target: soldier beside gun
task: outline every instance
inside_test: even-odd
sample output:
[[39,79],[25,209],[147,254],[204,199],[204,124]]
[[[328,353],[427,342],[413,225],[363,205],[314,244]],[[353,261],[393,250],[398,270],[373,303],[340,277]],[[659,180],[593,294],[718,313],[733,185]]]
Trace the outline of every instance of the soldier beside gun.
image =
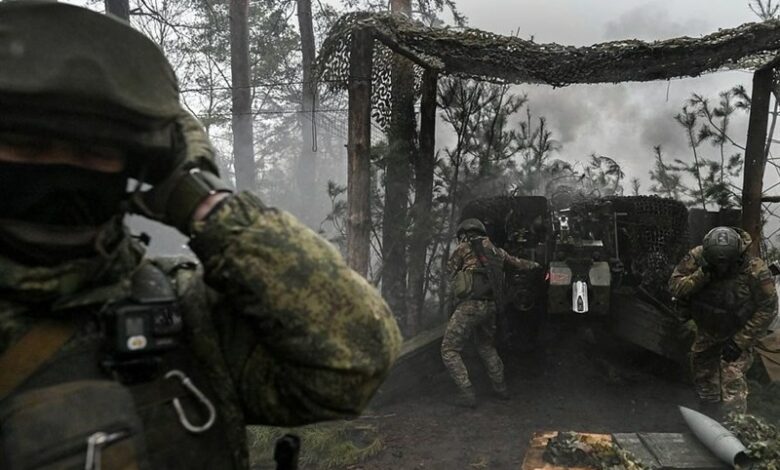
[[694,248],[676,266],[669,282],[669,289],[678,302],[683,318],[692,318],[696,325],[696,335],[690,355],[694,384],[703,411],[716,416],[721,416],[729,412],[746,413],[748,387],[745,375],[753,361],[753,348],[762,337],[777,314],[777,295],[772,275],[763,260],[748,253],[747,248],[751,243],[751,238],[744,230],[727,227],[716,227],[706,234],[701,245]]
[[[156,44],[122,21],[69,4],[30,2],[0,2],[0,216],[0,468],[209,469],[248,469],[245,424],[292,425],[359,415],[381,383],[400,348],[401,338],[393,316],[375,288],[347,266],[333,247],[287,213],[267,206],[250,192],[234,192],[218,175],[212,148],[201,124],[181,107],[175,74]],[[150,258],[122,222],[129,208],[185,233],[200,264],[185,258]],[[151,188],[128,190],[130,178]]]
[[478,219],[466,219],[459,224],[457,231],[459,243],[448,262],[448,269],[453,281],[453,293],[458,304],[449,322],[442,341],[441,353],[444,364],[459,389],[459,404],[469,407],[476,407],[476,396],[461,354],[468,339],[473,334],[478,353],[488,372],[494,392],[500,399],[509,399],[504,377],[503,365],[495,346],[497,304],[503,309],[503,286],[504,272],[510,270],[528,270],[540,268],[537,263],[513,257],[500,248],[494,246],[489,239],[484,225]]

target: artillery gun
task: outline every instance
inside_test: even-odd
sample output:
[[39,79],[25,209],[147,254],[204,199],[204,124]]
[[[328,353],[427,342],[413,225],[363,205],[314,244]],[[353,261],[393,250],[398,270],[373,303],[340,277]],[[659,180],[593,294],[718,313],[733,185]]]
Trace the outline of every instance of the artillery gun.
[[553,207],[546,198],[538,196],[499,196],[472,201],[463,209],[462,218],[477,217],[484,223],[492,240],[511,254],[539,262],[543,267],[543,273],[508,276],[506,290],[512,300],[503,315],[502,327],[509,329],[508,339],[519,338],[525,343],[535,336],[544,315],[555,316],[570,315],[598,317],[606,320],[617,335],[630,342],[675,360],[683,360],[687,344],[679,339],[680,324],[672,310],[672,300],[665,286],[673,269],[690,246],[688,234],[688,211],[681,202],[653,196],[611,196],[573,200],[564,207]]

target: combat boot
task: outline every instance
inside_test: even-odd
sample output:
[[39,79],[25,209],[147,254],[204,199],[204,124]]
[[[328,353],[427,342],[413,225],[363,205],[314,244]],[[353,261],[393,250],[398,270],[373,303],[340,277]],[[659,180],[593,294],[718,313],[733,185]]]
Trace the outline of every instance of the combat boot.
[[459,406],[470,408],[475,408],[477,403],[475,393],[472,387],[459,389],[458,396],[456,403]]

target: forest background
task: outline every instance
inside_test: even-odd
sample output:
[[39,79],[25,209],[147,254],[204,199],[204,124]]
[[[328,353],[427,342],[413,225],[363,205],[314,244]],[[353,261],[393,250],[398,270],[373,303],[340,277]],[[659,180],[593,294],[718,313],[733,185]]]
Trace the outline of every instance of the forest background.
[[[421,192],[415,190],[413,156],[420,144],[414,140],[401,147],[387,140],[392,131],[387,122],[375,121],[372,136],[372,257],[368,278],[380,287],[409,334],[440,318],[446,286],[441,270],[450,251],[459,210],[476,197],[507,194],[550,196],[562,187],[572,188],[584,195],[655,194],[709,209],[738,205],[750,93],[750,74],[737,71],[666,82],[607,85],[579,85],[558,89],[542,86],[509,86],[446,78],[439,82],[434,182],[426,217],[411,216]],[[218,151],[220,169],[240,188],[254,191],[268,203],[290,211],[345,250],[347,99],[341,83],[315,82],[312,59],[331,25],[344,12],[362,10],[403,12],[427,24],[454,28],[475,27],[537,41],[580,45],[627,38],[654,40],[683,35],[698,36],[726,27],[777,17],[777,5],[769,1],[619,2],[559,0],[550,1],[464,0],[391,0],[255,0],[251,2],[216,0],[130,0],[127,6],[132,24],[162,47],[177,73],[185,106],[202,121]],[[172,231],[140,220],[131,220],[132,228],[153,233],[153,252],[168,253],[184,250],[185,240]],[[245,15],[245,69],[237,69],[235,27],[243,7]],[[780,178],[780,174],[771,154],[771,131],[765,187],[770,194]],[[770,220],[765,230],[767,249],[772,251],[779,225]],[[418,126],[419,96],[410,97],[411,125]],[[124,2],[108,0],[85,4],[101,12]],[[408,74],[400,88],[414,89],[414,74]],[[778,101],[773,97],[770,130],[778,114]],[[387,204],[388,181],[396,190],[391,206]],[[414,236],[425,223],[423,240]],[[415,265],[422,275],[412,280]]]

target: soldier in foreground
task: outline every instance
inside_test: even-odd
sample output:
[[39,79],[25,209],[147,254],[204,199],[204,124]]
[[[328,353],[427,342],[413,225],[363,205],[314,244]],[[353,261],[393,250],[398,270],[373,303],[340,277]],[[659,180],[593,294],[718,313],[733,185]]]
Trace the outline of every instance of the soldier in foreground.
[[715,227],[704,237],[702,245],[693,248],[676,267],[669,282],[670,291],[679,302],[683,316],[693,318],[697,330],[690,357],[695,389],[704,411],[716,416],[731,412],[745,413],[747,406],[748,385],[745,376],[753,361],[753,347],[766,332],[769,325],[777,314],[777,296],[772,276],[763,260],[749,255],[747,248],[751,242],[750,236],[742,230],[728,227]]
[[[383,379],[400,348],[400,333],[389,309],[373,287],[346,266],[332,246],[284,212],[266,206],[249,192],[235,193],[218,177],[211,146],[199,122],[181,109],[174,73],[156,45],[121,21],[77,7],[51,2],[2,2],[0,10],[0,210],[0,468],[223,469],[248,467],[245,424],[294,425],[359,415]],[[163,222],[186,234],[201,265],[187,259],[149,259],[122,223],[128,208]]]
[[487,370],[495,393],[500,399],[509,399],[504,378],[503,365],[495,346],[497,298],[501,298],[504,272],[508,270],[526,270],[539,268],[537,263],[513,257],[500,248],[494,246],[489,239],[484,225],[478,219],[466,219],[458,226],[457,233],[459,243],[448,262],[448,269],[453,282],[453,293],[459,302],[449,322],[442,341],[441,350],[442,360],[459,389],[459,404],[468,407],[476,407],[476,396],[461,354],[468,339],[473,334],[477,351]]

